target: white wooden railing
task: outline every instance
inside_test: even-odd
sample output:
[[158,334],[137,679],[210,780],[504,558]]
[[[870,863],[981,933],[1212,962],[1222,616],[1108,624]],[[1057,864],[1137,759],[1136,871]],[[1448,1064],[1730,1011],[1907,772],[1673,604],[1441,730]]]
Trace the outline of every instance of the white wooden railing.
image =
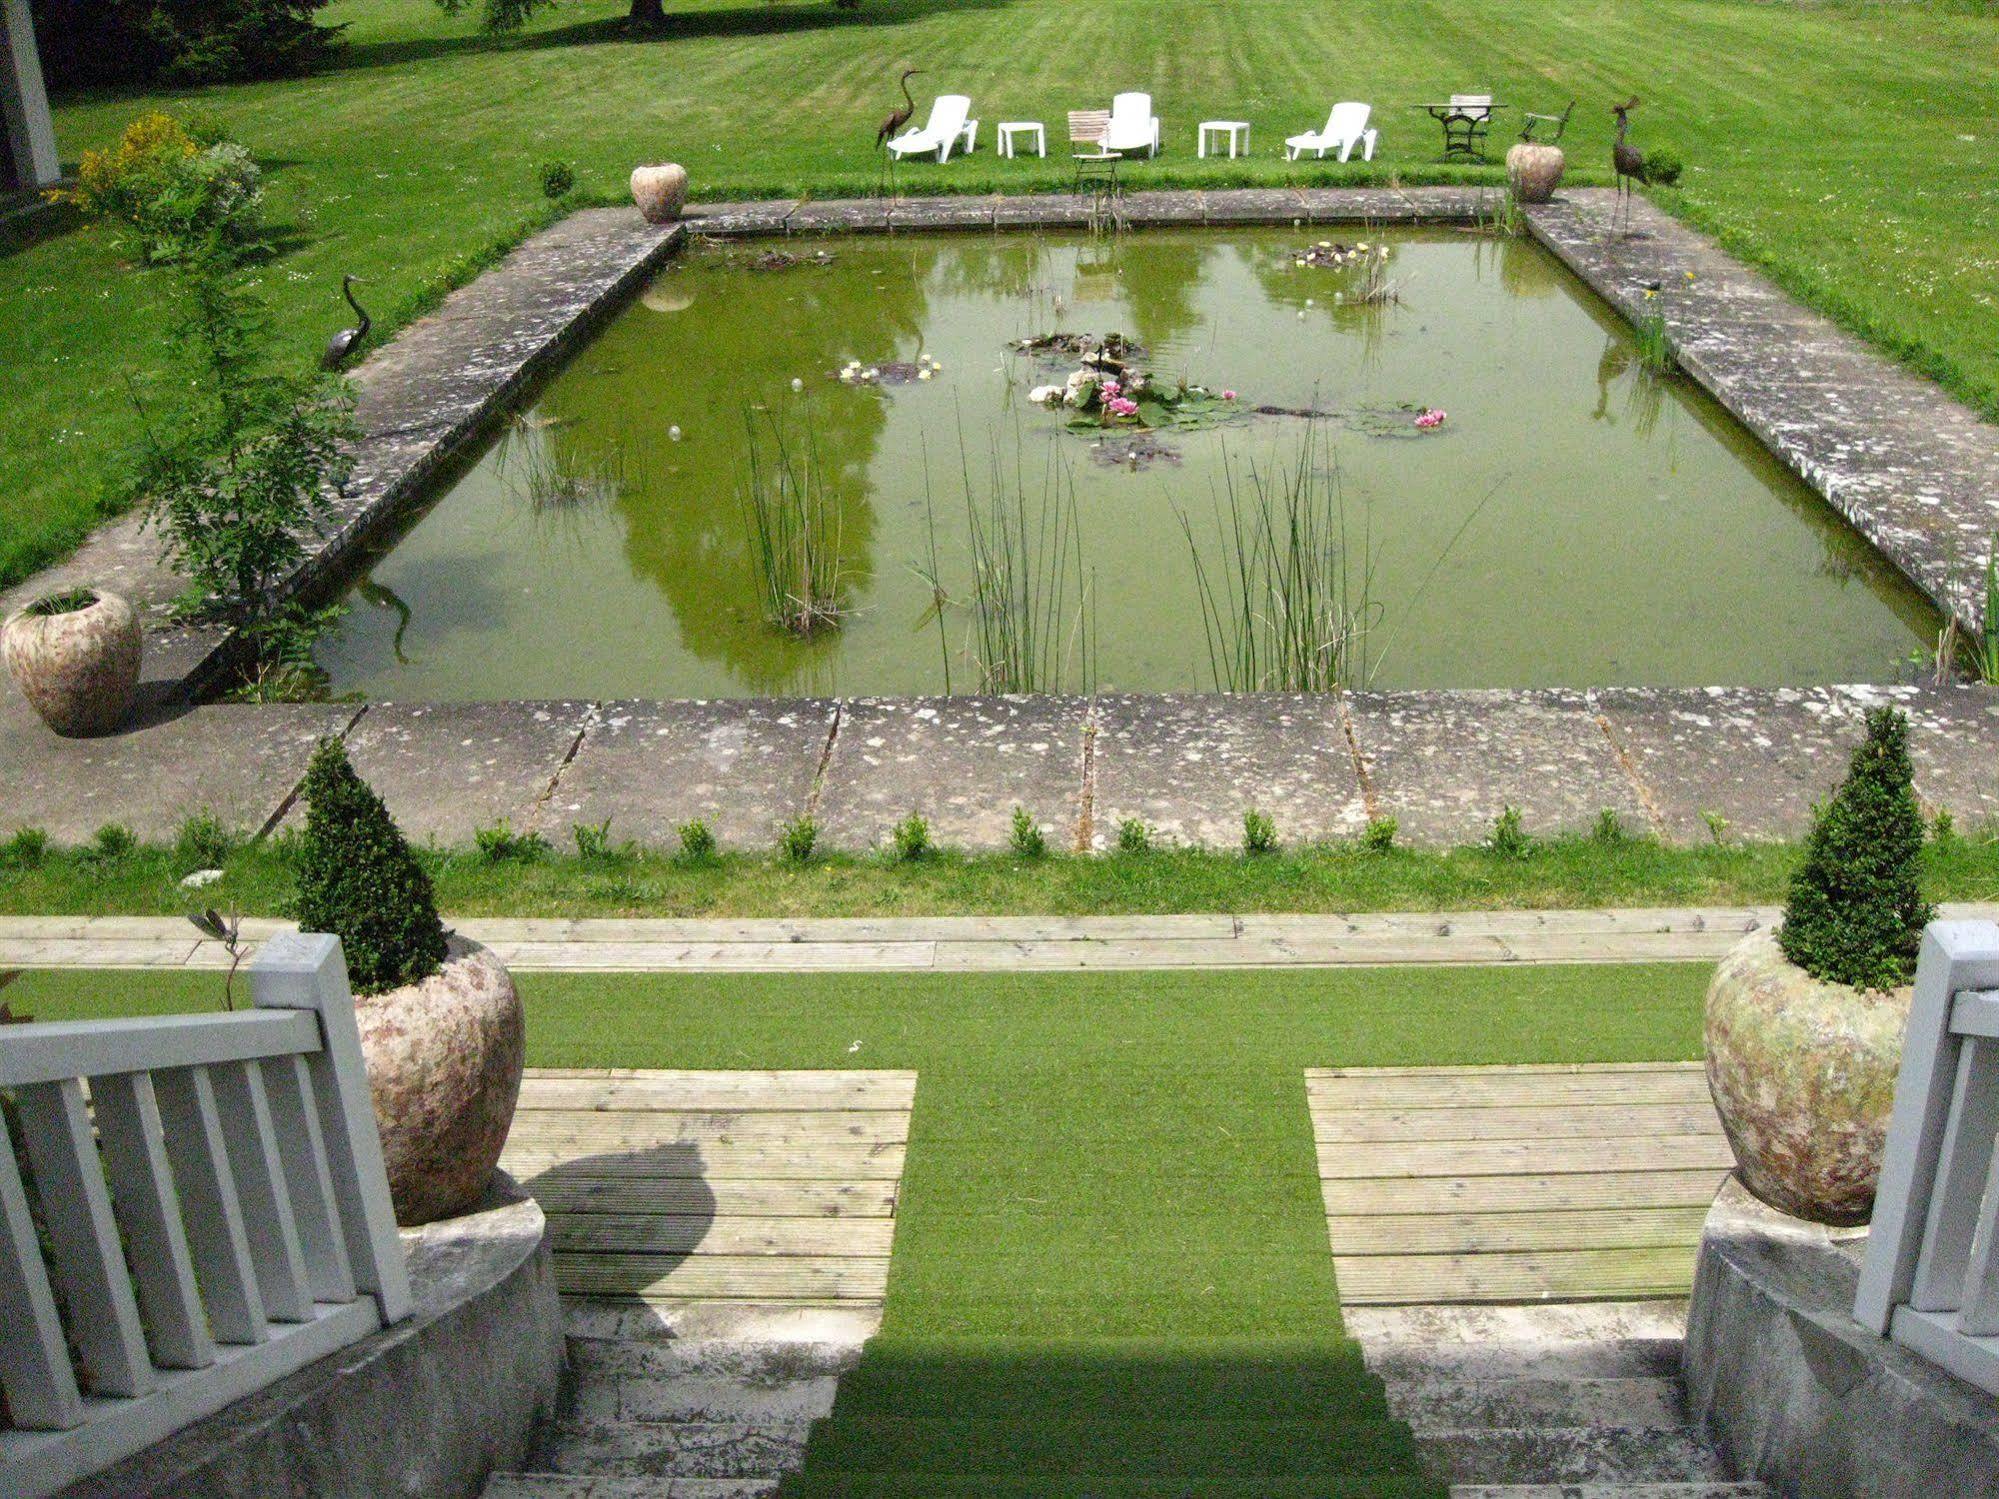
[[409,1314],[409,1282],[392,1212],[343,956],[335,937],[287,934],[270,940],[250,967],[254,1008],[242,1012],[0,1027],[0,1086],[11,1094],[31,1181],[24,1184],[4,1119],[0,1119],[0,1373],[12,1429],[0,1430],[0,1494],[38,1497],[95,1472],[299,1368]]
[[1935,922],[1924,936],[1881,1178],[1855,1305],[1856,1321],[1919,1352],[1957,1376],[1999,1394],[1999,1081],[1999,925],[1979,922]]

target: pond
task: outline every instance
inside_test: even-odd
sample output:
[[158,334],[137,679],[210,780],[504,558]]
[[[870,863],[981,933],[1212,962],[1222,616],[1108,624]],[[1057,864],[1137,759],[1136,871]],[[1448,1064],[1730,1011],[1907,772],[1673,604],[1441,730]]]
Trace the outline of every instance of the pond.
[[[1627,326],[1532,243],[1446,230],[1335,231],[1164,231],[1122,236],[914,236],[778,242],[689,250],[567,365],[369,566],[322,658],[333,690],[394,698],[669,697],[1099,688],[1140,691],[1305,686],[1767,685],[1893,679],[1940,624],[1934,610],[1892,567],[1689,381],[1652,372]],[[1110,334],[1137,346],[1096,373],[1149,381],[1130,420],[1031,399],[1068,379]],[[1057,332],[1080,336],[1083,348],[1021,349]]]

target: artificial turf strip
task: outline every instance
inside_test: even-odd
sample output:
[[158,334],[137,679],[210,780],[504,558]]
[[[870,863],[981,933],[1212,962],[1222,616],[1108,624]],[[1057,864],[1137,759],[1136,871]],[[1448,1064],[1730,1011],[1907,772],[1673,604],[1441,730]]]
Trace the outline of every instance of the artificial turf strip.
[[[1303,1081],[1307,1066],[1675,1060],[1697,1056],[1707,965],[957,975],[523,975],[530,1065],[717,1068],[905,1068],[919,1073],[883,1326],[808,1446],[808,1469],[780,1490],[788,1498],[971,1494],[1120,1499],[1182,1495],[1403,1499],[1442,1492],[1419,1475],[1410,1442],[1342,1331]],[[5,992],[15,1011],[51,1019],[220,1005],[218,975],[29,973]],[[887,1471],[825,1465],[888,1462]]]

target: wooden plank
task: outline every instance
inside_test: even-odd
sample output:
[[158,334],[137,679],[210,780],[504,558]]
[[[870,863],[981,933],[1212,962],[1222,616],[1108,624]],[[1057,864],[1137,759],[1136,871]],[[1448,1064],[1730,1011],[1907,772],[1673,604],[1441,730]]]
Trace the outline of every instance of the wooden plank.
[[846,971],[923,970],[932,967],[934,945],[928,942],[882,943],[839,942],[827,943],[663,943],[641,942],[528,942],[491,944],[494,952],[511,968],[573,971]]
[[1667,1072],[1533,1075],[1497,1074],[1488,1078],[1453,1076],[1430,1078],[1307,1077],[1307,1098],[1315,1108],[1395,1107],[1399,1108],[1548,1107],[1581,1103],[1624,1104],[1688,1104],[1711,1100],[1703,1068],[1696,1066]]
[[1551,1064],[1472,1064],[1429,1066],[1385,1066],[1362,1068],[1306,1068],[1307,1080],[1342,1078],[1374,1079],[1403,1078],[1409,1079],[1522,1077],[1551,1078],[1567,1076],[1595,1077],[1639,1073],[1685,1073],[1703,1070],[1702,1062],[1686,1060]]
[[674,1214],[707,1214],[715,1217],[888,1218],[894,1214],[898,1184],[891,1180],[841,1182],[718,1178],[650,1180],[612,1179],[588,1180],[550,1179],[536,1185],[532,1191],[545,1213]]
[[897,1179],[903,1174],[904,1144],[830,1144],[797,1148],[754,1142],[746,1145],[716,1144],[685,1148],[673,1145],[634,1149],[609,1149],[596,1153],[560,1149],[508,1147],[500,1165],[533,1191],[539,1185],[531,1179],[550,1172],[565,1180],[604,1178],[706,1179],[712,1177],[753,1177],[816,1180]]
[[1721,957],[1741,941],[1741,933],[1721,931],[1694,933],[1623,933],[1596,935],[1578,935],[1555,933],[1513,934],[1497,939],[1514,959],[1526,963],[1684,962],[1709,961]]
[[675,1256],[691,1254],[844,1257],[889,1255],[895,1220],[887,1218],[715,1217],[704,1215],[554,1214],[549,1215],[552,1247],[558,1252],[639,1254]]
[[614,1111],[668,1109],[691,1111],[753,1110],[783,1111],[911,1109],[916,1081],[914,1073],[791,1072],[787,1073],[641,1073],[618,1077],[553,1076],[539,1071],[524,1075],[518,1106],[521,1111],[552,1109]]
[[1695,1249],[1658,1247],[1459,1255],[1334,1256],[1340,1297],[1345,1304],[1414,1304],[1677,1297],[1690,1292],[1695,1262]]
[[1329,1217],[1329,1232],[1335,1255],[1389,1255],[1680,1246],[1697,1247],[1708,1210],[1707,1203],[1668,1207],[1436,1214],[1389,1214]]
[[1400,1140],[1441,1140],[1595,1138],[1719,1134],[1722,1126],[1710,1101],[1694,1103],[1658,1104],[1574,1104],[1414,1109],[1390,1108],[1314,1108],[1313,1117],[1315,1137],[1322,1145]]
[[776,1301],[877,1301],[884,1297],[889,1258],[835,1257],[691,1256],[676,1262],[657,1255],[567,1254],[555,1256],[557,1287],[566,1294]]
[[1656,1139],[1630,1137],[1605,1140],[1527,1140],[1382,1142],[1328,1146],[1321,1152],[1320,1175],[1327,1179],[1359,1177],[1513,1175],[1731,1167],[1734,1159],[1724,1136],[1691,1135]]
[[1321,1182],[1328,1215],[1352,1214],[1564,1210],[1666,1206],[1699,1206],[1705,1212],[1728,1175],[1726,1168],[1708,1167],[1686,1170],[1582,1173],[1557,1175],[1330,1179]]
[[781,1144],[802,1148],[824,1145],[901,1143],[907,1139],[909,1114],[899,1110],[723,1112],[544,1110],[517,1113],[509,1135],[509,1145],[529,1150],[630,1148],[645,1149],[664,1144]]

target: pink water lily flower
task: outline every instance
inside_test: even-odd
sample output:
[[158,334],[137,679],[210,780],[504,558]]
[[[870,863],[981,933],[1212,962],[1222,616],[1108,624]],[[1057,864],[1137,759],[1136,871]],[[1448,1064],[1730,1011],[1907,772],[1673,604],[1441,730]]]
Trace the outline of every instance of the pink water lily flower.
[[1440,425],[1445,421],[1447,413],[1443,409],[1431,408],[1425,410],[1415,419],[1414,424],[1418,429],[1431,429]]
[[1123,418],[1134,416],[1138,413],[1137,403],[1127,398],[1121,397],[1115,397],[1107,401],[1106,408],[1112,416]]
[[1119,382],[1114,379],[1105,379],[1099,384],[1099,389],[1102,396],[1107,399],[1120,395],[1122,388]]
[[1237,393],[1233,390],[1224,390],[1221,394],[1221,399],[1225,401],[1234,401],[1238,398]]

